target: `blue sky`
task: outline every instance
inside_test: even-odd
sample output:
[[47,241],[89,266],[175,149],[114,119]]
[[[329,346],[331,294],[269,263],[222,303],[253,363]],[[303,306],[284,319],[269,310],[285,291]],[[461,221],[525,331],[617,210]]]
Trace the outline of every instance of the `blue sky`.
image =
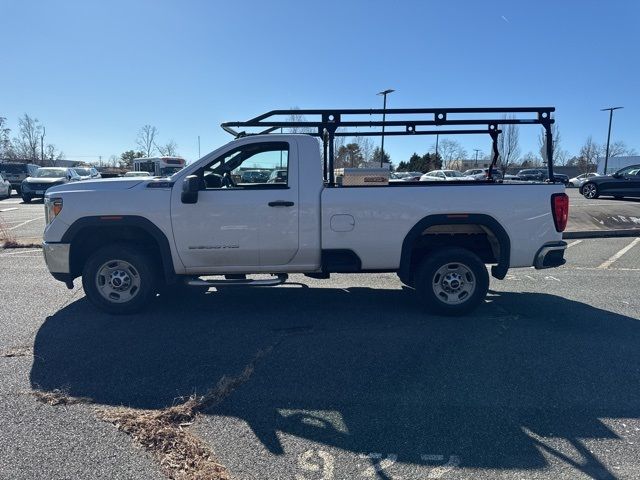
[[[218,127],[221,121],[244,119],[274,108],[302,107],[380,108],[382,99],[374,94],[385,88],[397,89],[389,98],[389,107],[431,107],[556,105],[556,117],[562,137],[562,147],[574,154],[590,133],[599,144],[605,141],[608,115],[598,109],[619,104],[626,108],[614,114],[613,138],[640,150],[640,37],[640,2],[632,1],[400,1],[188,1],[60,1],[0,0],[0,35],[3,57],[0,78],[0,115],[8,118],[10,127],[17,128],[17,118],[27,111],[47,126],[47,142],[53,142],[71,158],[98,160],[134,147],[137,132],[144,123],[157,126],[161,141],[176,140],[180,154],[189,160],[197,158],[197,135],[201,136],[203,155],[231,138]],[[393,138],[387,141],[394,163],[404,159],[414,150],[427,151],[432,140],[423,137],[408,144]],[[537,129],[530,127],[520,129],[522,153],[537,149]],[[476,147],[488,152],[490,143],[483,137],[461,139],[469,152]]]

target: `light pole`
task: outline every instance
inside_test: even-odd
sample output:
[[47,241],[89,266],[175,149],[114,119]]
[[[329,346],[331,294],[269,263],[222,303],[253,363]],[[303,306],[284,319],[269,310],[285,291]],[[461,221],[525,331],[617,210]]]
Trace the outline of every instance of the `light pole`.
[[618,107],[613,107],[601,109],[601,111],[609,111],[610,113],[609,120],[608,133],[606,151],[605,157],[604,172],[603,172],[606,176],[607,172],[609,154],[609,150],[611,130],[612,120],[613,111],[615,110],[625,108],[618,105]]
[[473,149],[475,152],[475,167],[479,166],[478,165],[478,151],[479,153],[480,149]]
[[387,95],[395,91],[394,89],[387,89],[380,92],[376,95],[383,95],[383,118],[382,133],[381,148],[381,152],[380,167],[383,168],[384,156],[384,137],[385,127],[384,123],[386,118],[386,105]]
[[44,166],[44,150],[43,145],[44,139],[46,132],[46,127],[43,126],[43,128],[41,136],[41,165]]

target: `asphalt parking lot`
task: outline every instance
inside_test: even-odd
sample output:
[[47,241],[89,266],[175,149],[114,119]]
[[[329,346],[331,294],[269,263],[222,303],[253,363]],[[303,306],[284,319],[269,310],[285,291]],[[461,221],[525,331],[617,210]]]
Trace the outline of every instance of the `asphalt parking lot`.
[[[293,275],[288,285],[267,289],[229,289],[181,299],[158,298],[147,313],[128,317],[111,317],[92,309],[78,284],[71,292],[48,275],[39,249],[0,249],[0,432],[0,478],[22,479],[103,478],[164,478],[159,462],[100,416],[121,406],[157,411],[213,389],[223,376],[237,375],[263,351],[251,376],[220,403],[180,426],[205,444],[233,478],[335,479],[350,478],[411,479],[640,478],[640,240],[628,238],[570,240],[566,266],[554,270],[513,269],[504,281],[492,280],[490,300],[469,317],[455,319],[426,315],[393,274],[337,275],[323,282]],[[17,234],[37,226],[42,204],[18,205],[16,209],[0,213]],[[62,392],[79,403],[51,405],[37,401],[32,392]],[[0,203],[0,210],[11,207],[14,198]]]

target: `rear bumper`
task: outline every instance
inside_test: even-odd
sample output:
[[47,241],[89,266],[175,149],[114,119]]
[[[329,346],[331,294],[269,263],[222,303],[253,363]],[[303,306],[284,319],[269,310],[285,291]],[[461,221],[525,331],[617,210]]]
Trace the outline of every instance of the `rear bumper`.
[[567,243],[563,241],[558,241],[545,244],[538,251],[535,257],[534,266],[537,269],[542,269],[558,267],[566,263],[564,256],[564,252],[567,247]]
[[70,244],[64,243],[51,243],[43,242],[43,253],[48,270],[53,274],[70,274]]

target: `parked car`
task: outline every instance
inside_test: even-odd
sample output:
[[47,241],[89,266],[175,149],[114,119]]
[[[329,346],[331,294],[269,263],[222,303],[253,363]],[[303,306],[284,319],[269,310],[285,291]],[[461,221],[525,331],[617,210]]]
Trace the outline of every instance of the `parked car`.
[[267,183],[287,183],[287,179],[288,175],[286,169],[277,169],[272,171],[268,178]]
[[403,179],[403,181],[408,181],[412,182],[421,180],[420,179],[420,178],[423,174],[422,172],[418,172],[412,171],[414,172],[402,172],[407,174],[406,175]]
[[124,174],[124,177],[151,177],[151,173],[144,171],[129,171]]
[[561,182],[566,186],[568,186],[569,182],[569,178],[566,174],[556,173],[554,171],[554,177],[556,181],[560,181]]
[[589,179],[596,176],[599,176],[599,174],[595,172],[592,172],[588,173],[584,173],[575,177],[572,178],[571,177],[567,186],[572,187],[580,187]]
[[77,173],[80,178],[80,180],[84,180],[95,179],[101,178],[101,174],[93,167],[73,167],[72,169]]
[[548,174],[545,169],[539,168],[541,169],[526,169],[520,170],[517,174],[518,180],[525,181],[543,181],[548,178]]
[[420,172],[391,172],[389,180],[391,182],[405,182],[418,181],[423,174]]
[[66,183],[72,181],[79,181],[80,177],[72,168],[56,167],[40,167],[33,176],[26,178],[21,185],[21,195],[24,202],[29,203],[34,198],[44,198],[46,192],[48,188]]
[[16,190],[16,194],[21,195],[21,185],[24,179],[35,174],[38,169],[38,166],[34,164],[9,162],[4,163],[0,163],[0,172],[11,185],[12,189]]
[[454,170],[434,170],[424,174],[420,177],[420,181],[468,181],[475,180],[475,178],[471,176],[464,176],[461,172]]
[[[488,178],[489,168],[480,168],[476,169],[469,169],[462,173],[464,176],[468,176],[473,177],[477,180],[484,180]],[[498,180],[502,179],[502,174],[498,169],[493,169],[492,173],[492,177]]]
[[600,196],[612,196],[617,199],[628,197],[640,197],[640,164],[625,167],[610,175],[592,176],[581,186],[579,191],[585,198],[594,199]]
[[10,182],[7,181],[1,173],[0,174],[0,198],[8,198],[10,197],[12,188]]
[[243,170],[240,176],[240,183],[264,183],[268,181],[270,175],[270,171],[260,170]]

